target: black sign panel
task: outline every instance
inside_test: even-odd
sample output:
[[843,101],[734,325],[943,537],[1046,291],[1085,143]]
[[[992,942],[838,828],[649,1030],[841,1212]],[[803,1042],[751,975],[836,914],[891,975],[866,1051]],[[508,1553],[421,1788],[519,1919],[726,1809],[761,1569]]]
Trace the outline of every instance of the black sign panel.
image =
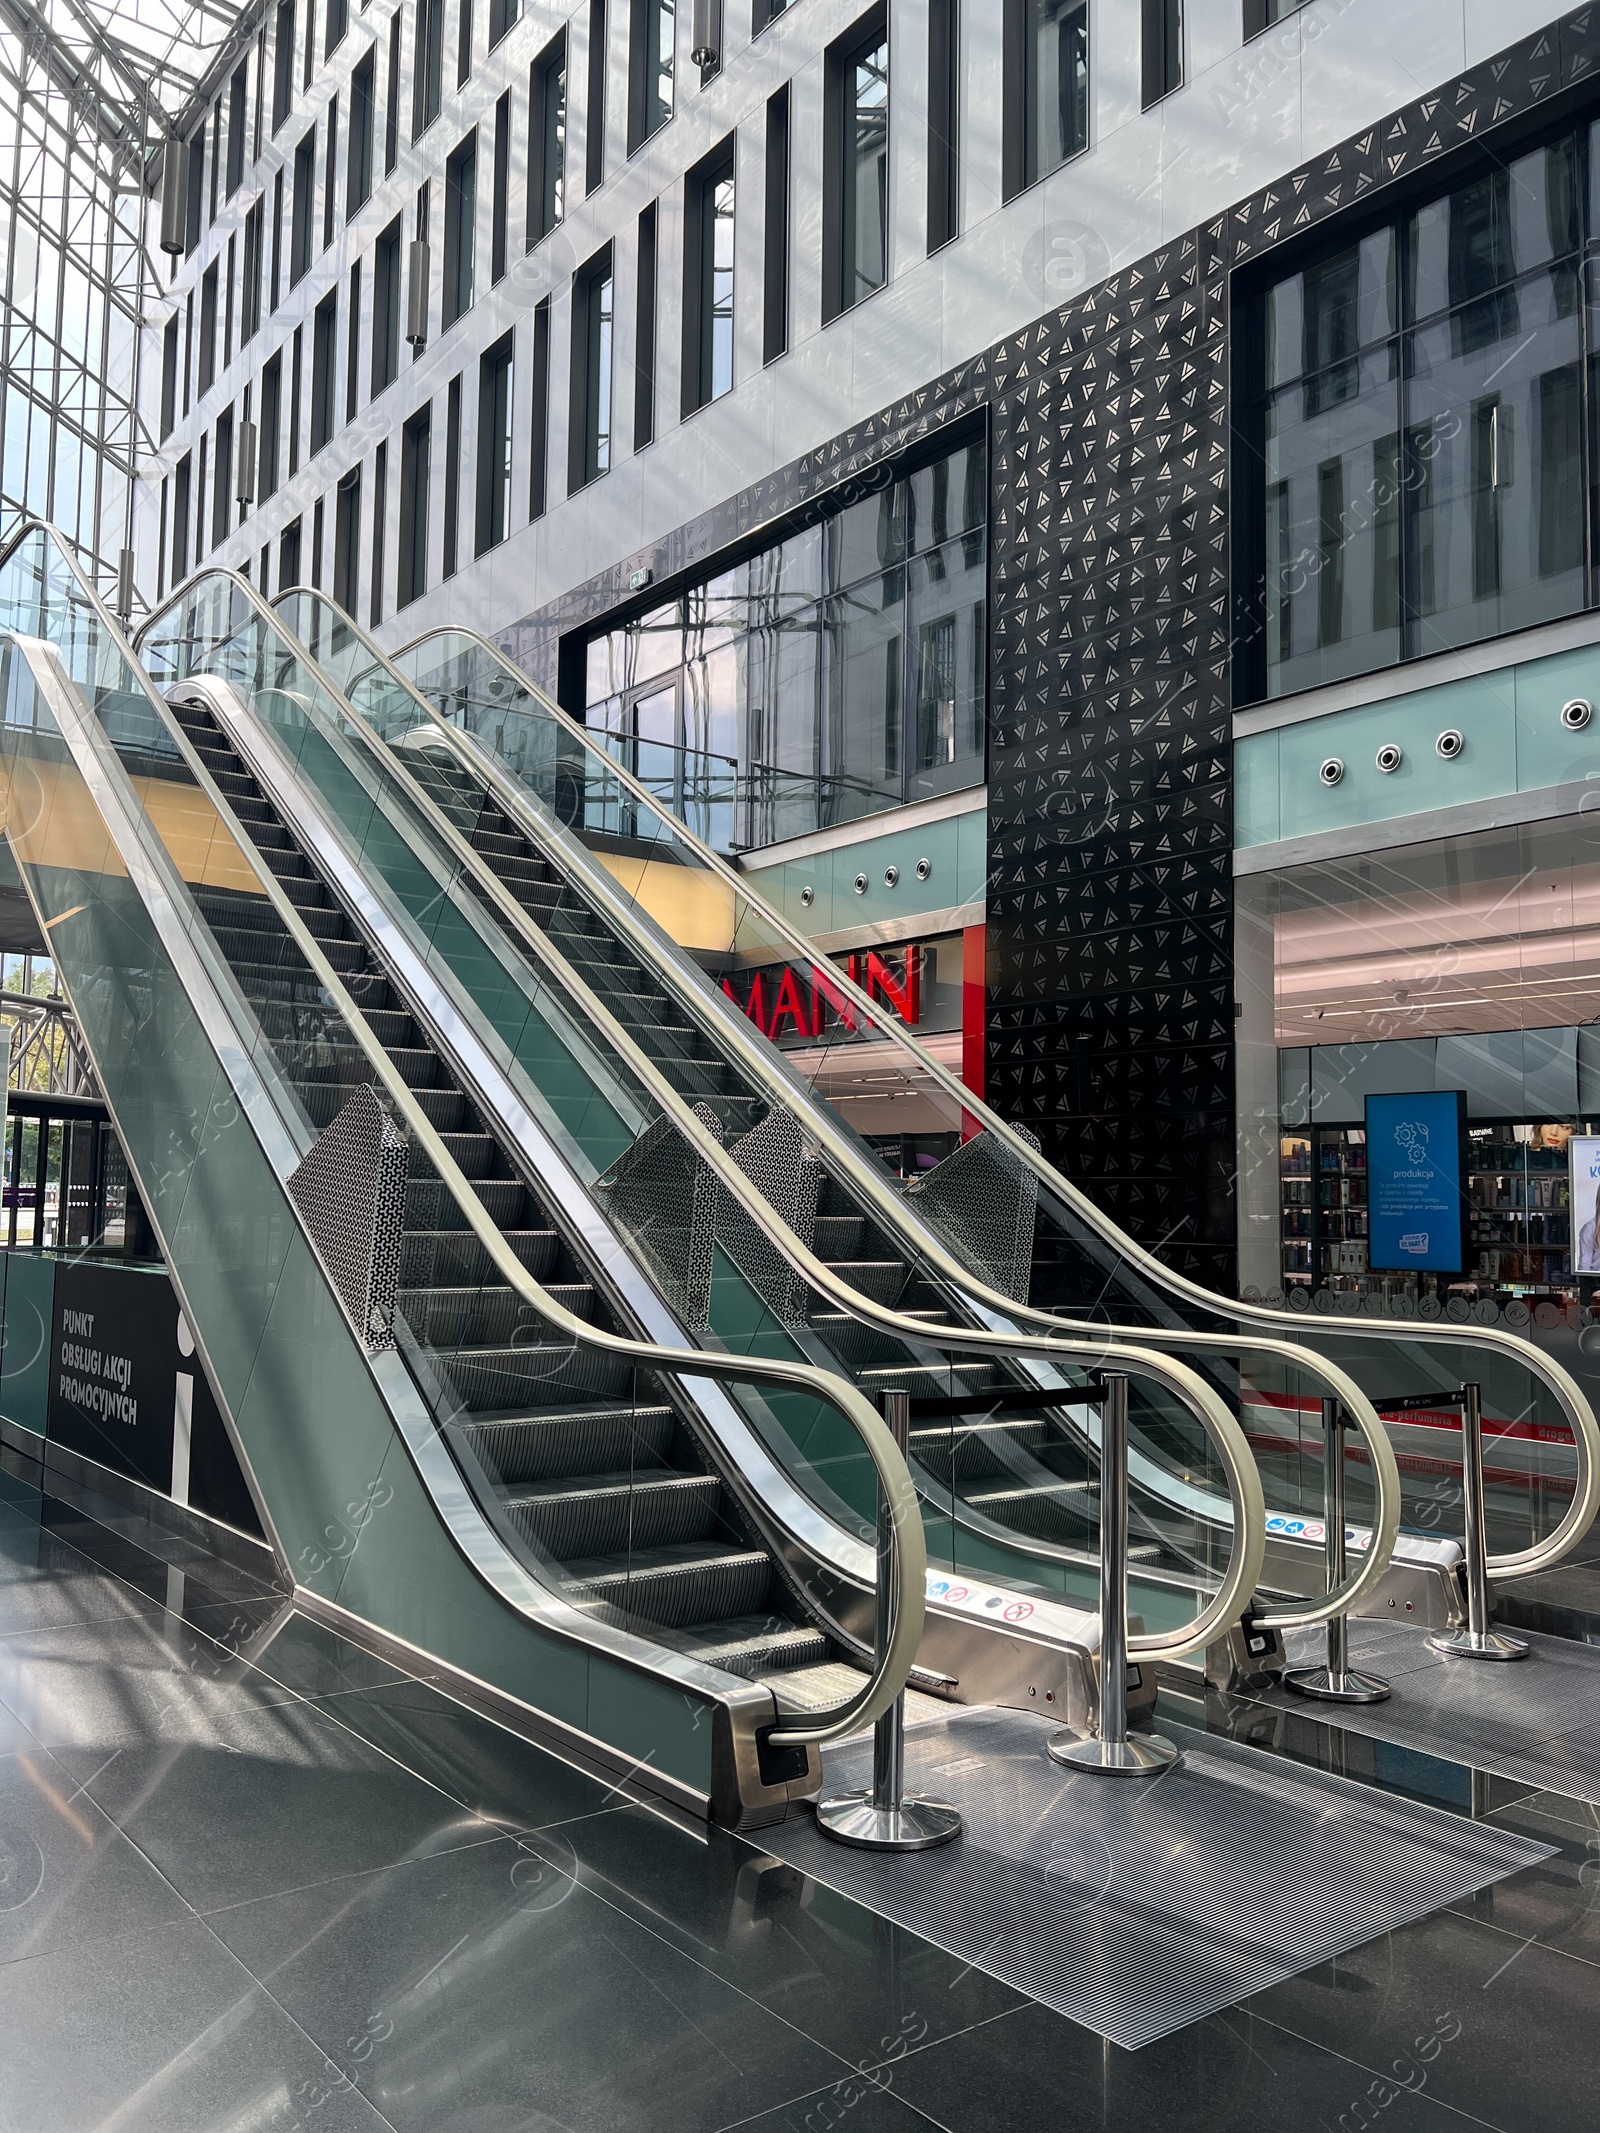
[[169,1280],[159,1271],[64,1261],[56,1266],[51,1327],[47,1428],[51,1440],[249,1532],[259,1532],[258,1521],[219,1411]]

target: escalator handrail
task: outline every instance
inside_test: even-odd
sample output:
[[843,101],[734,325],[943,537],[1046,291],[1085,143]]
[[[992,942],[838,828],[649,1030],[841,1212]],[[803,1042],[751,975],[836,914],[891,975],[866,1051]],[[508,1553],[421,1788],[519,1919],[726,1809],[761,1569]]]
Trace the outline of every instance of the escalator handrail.
[[[915,1056],[917,1072],[931,1078],[1079,1218],[1148,1281],[1211,1315],[1267,1330],[1293,1347],[1305,1368],[1303,1343],[1324,1329],[1287,1310],[1218,1295],[1161,1262],[1128,1235],[936,1058],[888,1020],[847,973],[834,967],[829,979],[867,1017],[879,1040]],[[1477,1347],[1513,1362],[1547,1386],[1572,1432],[1577,1466],[1572,1504],[1550,1533],[1527,1549],[1489,1557],[1490,1573],[1500,1577],[1524,1576],[1553,1566],[1578,1544],[1600,1511],[1600,1433],[1591,1404],[1566,1367],[1514,1334],[1497,1329],[1425,1321],[1364,1318],[1338,1321],[1328,1334],[1361,1342],[1398,1341]],[[673,833],[702,865],[760,911],[764,925],[803,963],[815,962],[816,949],[730,865],[675,816],[667,817],[659,800],[482,633],[453,623],[412,640],[396,656],[403,656],[441,635],[464,639],[487,655],[576,743],[654,815],[670,821]],[[716,1024],[744,1065],[777,1100],[793,1106],[796,1092],[773,1047],[729,1013]],[[1071,1325],[1076,1322],[1025,1307],[989,1288],[968,1270],[958,1269],[964,1290],[1017,1323]],[[549,829],[519,786],[474,736],[462,733],[477,766],[491,764],[518,803],[518,819]],[[605,881],[594,884],[659,968],[664,958],[661,946]],[[1145,1343],[1181,1345],[1195,1337],[1189,1329],[1139,1328]],[[874,1207],[915,1211],[867,1171]],[[837,1154],[848,1144],[842,1134],[829,1134],[829,1147]],[[827,1119],[827,1105],[813,1100],[806,1113]],[[461,731],[428,707],[441,729]],[[392,673],[392,656],[377,651],[376,658]],[[941,1264],[949,1255],[934,1248],[927,1254]],[[343,617],[359,641],[372,642]],[[686,1005],[704,1005],[687,990]]]
[[[1024,1344],[1028,1350],[1149,1376],[1176,1394],[1217,1444],[1227,1477],[1234,1535],[1229,1558],[1215,1591],[1189,1623],[1169,1632],[1141,1634],[1129,1647],[1151,1662],[1181,1656],[1216,1640],[1250,1602],[1258,1583],[1265,1545],[1265,1508],[1258,1469],[1243,1432],[1211,1387],[1177,1359],[1106,1339],[1072,1342],[1060,1340]],[[458,835],[394,759],[393,754],[253,586],[233,572],[218,569],[202,573],[158,613],[167,613],[212,581],[228,586],[307,666],[387,776],[401,781],[406,800],[423,805],[451,839]],[[684,1119],[697,1147],[778,1250],[803,1272],[807,1261],[849,1310],[865,1301],[811,1257],[692,1112],[646,1060],[651,1083],[660,1081],[663,1102]],[[507,893],[470,847],[464,847],[469,871],[502,898]],[[1383,1552],[1376,1569],[1362,1565],[1367,1582],[1380,1573],[1393,1543],[1393,1526],[1375,1535],[1372,1553]],[[979,1346],[1015,1353],[1017,1344],[1005,1336],[985,1334]],[[1078,1561],[1042,1543],[1025,1552],[1054,1561]],[[896,1321],[902,1337],[927,1338],[921,1321]],[[725,1367],[719,1374],[737,1383],[742,1367]],[[638,1050],[619,1026],[617,1033],[631,1056]],[[1398,1479],[1396,1475],[1392,1512],[1398,1520]],[[532,924],[515,906],[520,931]],[[835,1385],[849,1382],[825,1373]]]
[[[793,1272],[848,1314],[906,1342],[939,1350],[1114,1366],[1158,1382],[1179,1399],[1209,1435],[1224,1406],[1215,1397],[1201,1408],[1192,1399],[1194,1379],[1173,1370],[1173,1358],[1146,1349],[1131,1330],[1102,1325],[1082,1333],[1060,1320],[1049,1320],[1050,1332],[1027,1335],[985,1327],[948,1327],[910,1318],[856,1288],[825,1263],[792,1231],[648,1054],[524,908],[344,692],[319,668],[326,686],[385,775],[400,778],[408,798],[512,935],[579,1005],[684,1138]],[[1365,1396],[1346,1372],[1282,1343],[1268,1349],[1291,1367],[1320,1378],[1361,1427],[1369,1443],[1375,1495],[1370,1541],[1340,1586],[1282,1618],[1302,1626],[1314,1626],[1356,1607],[1375,1590],[1392,1557],[1401,1515],[1401,1484],[1392,1446]],[[436,714],[404,676],[394,676],[472,777],[484,778],[484,758]],[[1016,1535],[1011,1545],[1036,1560],[1076,1564],[1080,1559],[1034,1536]],[[1154,1633],[1135,1638],[1131,1647],[1140,1657],[1175,1656]],[[501,803],[518,800],[515,788],[496,765],[489,789]],[[1231,1477],[1238,1449],[1220,1441],[1236,1520],[1242,1507]],[[1233,1354],[1239,1345],[1223,1335],[1194,1335],[1195,1345]],[[860,1157],[846,1146],[850,1182],[859,1184]],[[357,630],[352,633],[381,662],[377,648]],[[251,588],[253,606],[270,608]],[[898,1214],[901,1204],[890,1195],[889,1212]]]
[[[843,1705],[823,1713],[787,1707],[773,1688],[779,1726],[768,1736],[776,1746],[825,1745],[857,1731],[887,1711],[903,1689],[915,1662],[925,1617],[926,1553],[919,1502],[907,1467],[884,1420],[856,1388],[810,1365],[758,1357],[728,1357],[638,1341],[590,1325],[555,1301],[531,1275],[506,1241],[335,971],[142,667],[56,528],[30,519],[0,549],[0,571],[23,539],[41,533],[55,542],[100,621],[143,685],[184,764],[237,844],[280,922],[356,1040],[387,1100],[456,1202],[458,1210],[503,1279],[535,1314],[573,1342],[673,1376],[783,1385],[834,1406],[862,1439],[890,1513],[893,1544],[887,1572],[893,1580],[888,1638],[862,1688]],[[78,700],[85,695],[56,646],[43,639]],[[90,705],[89,727],[113,747]]]

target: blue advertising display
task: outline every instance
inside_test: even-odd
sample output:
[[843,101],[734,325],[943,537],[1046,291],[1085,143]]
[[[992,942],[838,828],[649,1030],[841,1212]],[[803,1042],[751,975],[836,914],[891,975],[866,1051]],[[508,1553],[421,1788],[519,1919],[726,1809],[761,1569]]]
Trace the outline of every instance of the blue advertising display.
[[1369,1217],[1369,1266],[1376,1271],[1424,1271],[1458,1274],[1464,1270],[1467,1208],[1464,1173],[1466,1101],[1462,1091],[1367,1096],[1365,1106]]

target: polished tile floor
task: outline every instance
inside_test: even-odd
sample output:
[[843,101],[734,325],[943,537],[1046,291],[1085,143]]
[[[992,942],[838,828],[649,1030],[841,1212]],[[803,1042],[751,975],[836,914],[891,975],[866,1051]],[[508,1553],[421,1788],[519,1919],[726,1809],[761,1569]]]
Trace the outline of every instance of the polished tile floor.
[[1241,1706],[1211,1717],[1270,1754],[1298,1756],[1475,1812],[1558,1846],[1557,1855],[1484,1893],[1132,2054],[1118,2051],[744,1841],[677,1828],[293,1615],[244,1576],[211,1563],[182,1573],[61,1503],[33,1514],[0,1506],[0,2130],[193,2133],[550,2133],[550,2129],[794,2129],[794,2133],[1087,2128],[1165,2133],[1282,2128],[1437,2133],[1474,2125],[1541,2133],[1600,2124],[1600,1810],[1422,1757],[1390,1756],[1309,1721]]

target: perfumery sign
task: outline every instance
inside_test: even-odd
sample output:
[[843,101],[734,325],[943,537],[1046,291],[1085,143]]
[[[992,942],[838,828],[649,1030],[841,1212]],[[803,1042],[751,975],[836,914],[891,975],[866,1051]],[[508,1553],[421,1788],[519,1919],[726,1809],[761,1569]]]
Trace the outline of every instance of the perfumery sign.
[[1370,1260],[1373,1270],[1461,1273],[1466,1261],[1467,1202],[1465,1188],[1466,1097],[1462,1091],[1370,1096],[1365,1101]]

